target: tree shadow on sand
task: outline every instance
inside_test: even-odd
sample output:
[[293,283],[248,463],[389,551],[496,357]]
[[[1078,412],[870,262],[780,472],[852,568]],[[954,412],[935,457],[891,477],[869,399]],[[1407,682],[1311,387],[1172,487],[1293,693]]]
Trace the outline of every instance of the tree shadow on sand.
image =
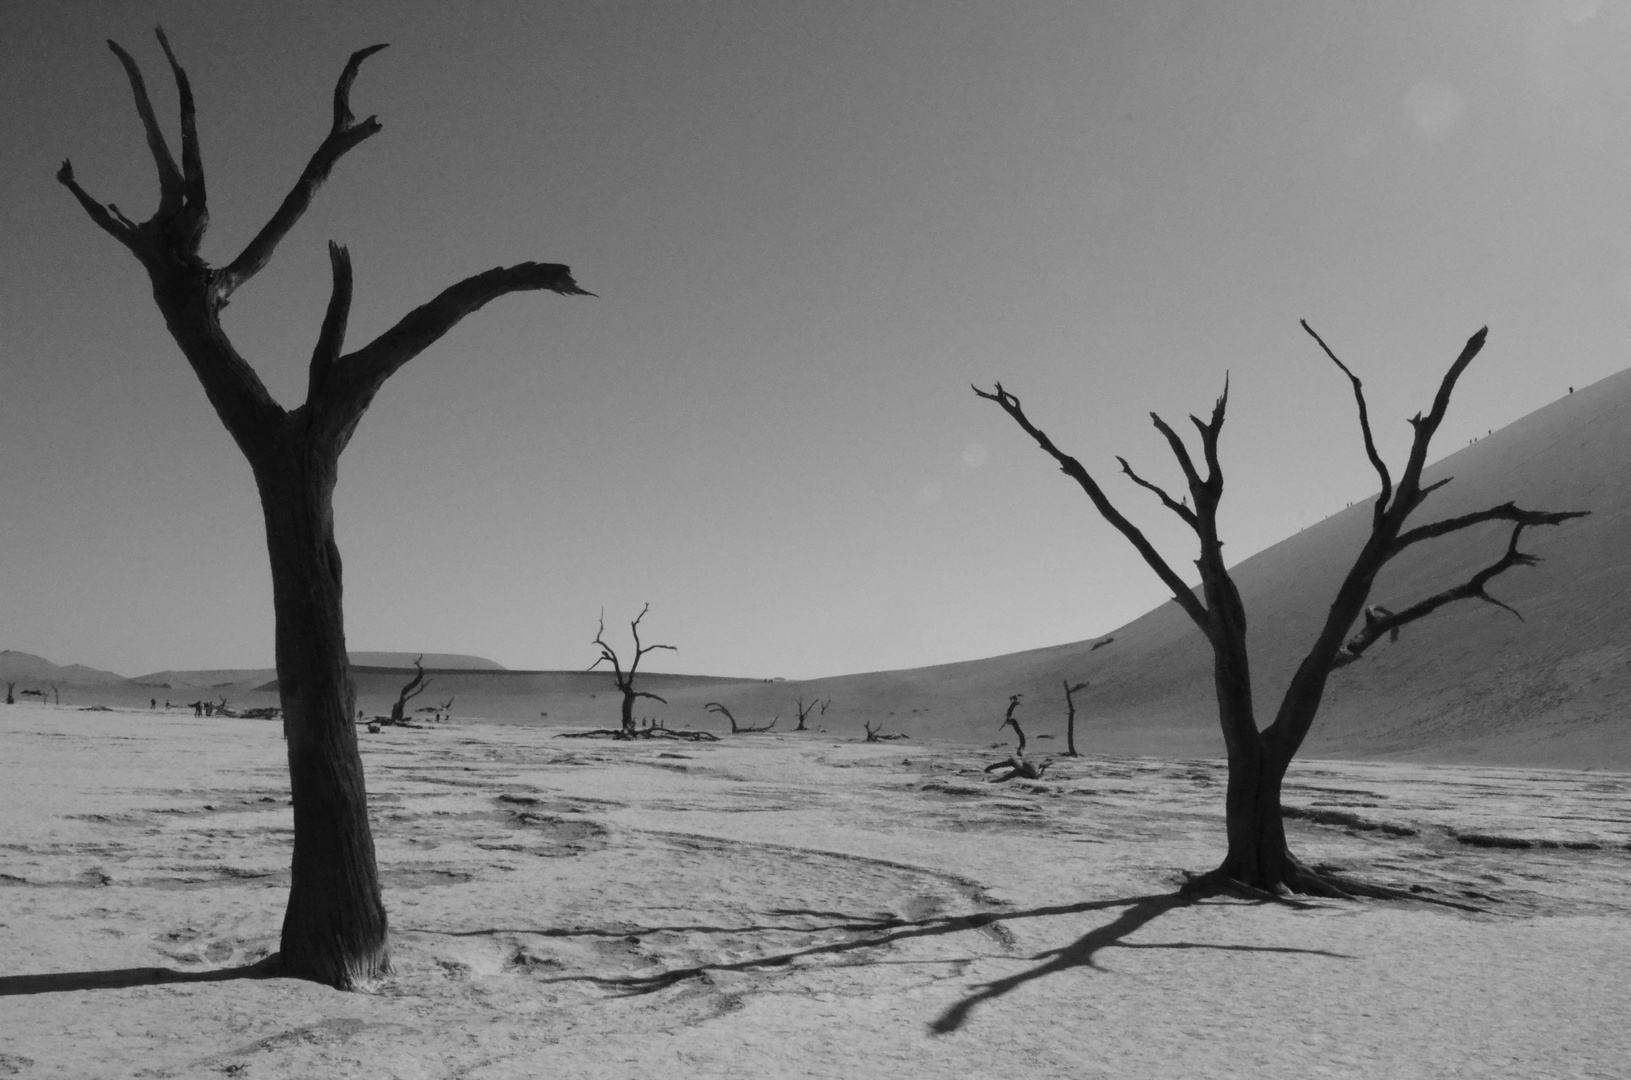
[[249,965],[202,971],[180,971],[166,968],[148,967],[8,976],[0,976],[0,997],[77,991],[121,989],[167,984],[221,982],[242,979],[266,979],[276,977],[281,973],[274,956]]
[[[653,993],[685,981],[717,972],[741,972],[791,966],[801,959],[845,954],[877,949],[910,939],[941,936],[989,927],[1007,929],[1000,925],[1015,920],[1126,908],[1118,918],[1062,948],[1037,954],[1030,959],[1046,961],[1033,969],[985,984],[951,1008],[930,1025],[932,1033],[943,1034],[958,1030],[976,1005],[1001,996],[1027,982],[1078,967],[1095,967],[1094,956],[1104,947],[1182,949],[1210,949],[1247,952],[1296,953],[1352,960],[1351,956],[1324,950],[1269,946],[1219,945],[1190,942],[1127,944],[1123,939],[1169,910],[1208,902],[1176,892],[1099,901],[1087,901],[1015,911],[932,917],[919,920],[847,920],[827,929],[842,929],[858,933],[856,938],[729,962],[703,963],[646,974],[621,976],[569,975],[540,980],[553,983],[580,982],[605,987],[616,997],[635,997]],[[707,930],[798,929],[810,931],[815,928],[771,927],[735,928],[711,927]],[[836,916],[841,913],[780,910],[776,913]],[[565,936],[579,932],[513,931]],[[465,934],[492,933],[496,931],[473,931]]]
[[1096,906],[1103,908],[1122,906],[1126,908],[1115,920],[1086,934],[1070,945],[1034,955],[1031,959],[1047,961],[1026,971],[984,984],[947,1010],[929,1026],[933,1034],[948,1034],[960,1028],[975,1006],[1002,996],[1028,982],[1079,967],[1099,968],[1094,959],[1100,950],[1109,947],[1133,949],[1206,949],[1226,951],[1305,954],[1352,960],[1350,955],[1325,950],[1272,946],[1227,945],[1190,942],[1144,943],[1134,944],[1123,941],[1126,937],[1170,910],[1203,902],[1179,893],[1164,893],[1107,902]]

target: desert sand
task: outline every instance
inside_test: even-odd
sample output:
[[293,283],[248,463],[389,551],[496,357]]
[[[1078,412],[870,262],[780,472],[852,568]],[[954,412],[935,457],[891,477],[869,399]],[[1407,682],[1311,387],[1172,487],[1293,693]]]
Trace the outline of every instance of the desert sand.
[[368,993],[344,993],[247,969],[277,947],[292,829],[279,724],[40,706],[0,707],[0,1077],[484,1077],[1624,1077],[1631,1051],[1629,775],[1614,773],[1301,760],[1287,779],[1293,846],[1307,859],[1422,892],[1423,902],[1180,902],[1181,871],[1209,869],[1222,852],[1221,763],[1092,756],[1058,761],[1043,782],[989,783],[981,768],[1004,753],[959,742],[870,744],[813,733],[746,736],[711,744],[619,744],[554,738],[568,728],[464,721],[362,737],[397,972]]

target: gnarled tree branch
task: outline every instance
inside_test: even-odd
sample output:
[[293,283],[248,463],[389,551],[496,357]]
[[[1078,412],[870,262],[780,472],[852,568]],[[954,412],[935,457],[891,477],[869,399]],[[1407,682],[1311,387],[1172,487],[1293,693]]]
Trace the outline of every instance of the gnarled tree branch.
[[1511,612],[1521,620],[1523,615],[1513,607],[1490,595],[1485,588],[1489,581],[1513,567],[1535,565],[1540,561],[1540,557],[1519,551],[1517,546],[1523,529],[1533,524],[1556,524],[1569,518],[1585,516],[1584,511],[1539,515],[1552,520],[1521,521],[1514,526],[1506,551],[1499,560],[1479,571],[1465,582],[1427,598],[1397,613],[1374,607],[1366,610],[1365,626],[1345,643],[1333,666],[1344,666],[1358,659],[1384,635],[1391,633],[1395,639],[1400,628],[1425,616],[1450,603],[1464,599],[1478,599]]
[[222,296],[228,296],[263,268],[279,243],[301,217],[339,159],[356,146],[382,129],[375,115],[356,123],[349,107],[349,92],[363,60],[388,46],[381,44],[353,52],[336,84],[332,127],[275,213],[233,262],[218,272],[216,282]]
[[1149,542],[1142,532],[1118,511],[1078,460],[1058,449],[1047,434],[1033,424],[1026,415],[1018,398],[997,383],[990,393],[971,385],[976,396],[996,403],[1057,462],[1062,470],[1079,484],[1102,516],[1130,542],[1172,593],[1173,597],[1202,631],[1210,637],[1212,633],[1210,612]]
[[[1510,521],[1523,526],[1555,525],[1576,517],[1587,516],[1585,511],[1561,512],[1530,511],[1518,508],[1512,501],[1497,506],[1415,528],[1401,534],[1394,541],[1389,552],[1389,558],[1413,544],[1453,533],[1487,521],[1498,520]],[[1422,490],[1424,495],[1442,484],[1442,481]]]
[[368,344],[339,358],[331,367],[322,407],[329,435],[344,443],[379,389],[389,377],[468,316],[496,298],[515,292],[544,290],[563,295],[592,295],[576,285],[567,266],[529,262],[509,267],[499,267],[471,276],[445,289],[432,300],[416,308]]
[[[145,130],[148,145],[157,167],[160,189],[160,203],[155,218],[169,218],[181,209],[184,189],[182,176],[158,123],[139,67],[129,53],[114,41],[108,39],[107,44],[123,66],[128,76],[137,110]],[[190,90],[183,99],[183,108],[190,99]]]
[[183,193],[186,200],[202,210],[206,204],[206,192],[196,125],[196,108],[188,77],[178,61],[162,28],[158,27],[155,32],[171,68],[178,92],[182,143],[182,167]]

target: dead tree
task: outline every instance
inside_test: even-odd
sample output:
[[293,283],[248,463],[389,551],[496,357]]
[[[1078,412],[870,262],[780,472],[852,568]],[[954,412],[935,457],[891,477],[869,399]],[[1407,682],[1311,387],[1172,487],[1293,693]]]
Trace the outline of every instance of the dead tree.
[[1017,755],[1023,757],[1027,742],[1026,737],[1014,714],[1023,695],[1015,692],[1011,697],[1002,723],[999,727],[999,734],[1003,728],[1011,726],[1015,731],[1018,738],[1018,744]]
[[1074,757],[1080,756],[1076,749],[1074,741],[1074,728],[1076,713],[1073,698],[1074,693],[1086,688],[1089,685],[1085,681],[1072,686],[1068,679],[1062,680],[1064,687],[1067,704],[1067,756]]
[[406,706],[409,701],[423,693],[431,684],[433,680],[426,679],[421,654],[413,662],[416,673],[414,677],[400,689],[398,698],[391,708],[390,719],[391,724],[403,724]]
[[774,718],[768,723],[762,726],[740,725],[726,706],[717,702],[710,702],[705,705],[705,711],[718,713],[725,716],[730,723],[732,734],[762,733],[771,730],[778,721],[779,717]]
[[15,681],[7,681],[6,686],[6,691],[5,704],[10,705],[15,704],[14,693]]
[[382,129],[374,116],[359,121],[350,109],[349,94],[362,62],[385,46],[377,45],[352,53],[335,86],[331,127],[275,212],[229,264],[211,267],[199,254],[209,215],[191,83],[160,30],[158,37],[177,86],[180,108],[180,162],[173,155],[153,110],[140,69],[124,48],[108,43],[127,73],[159,181],[158,208],[141,223],[86,193],[66,160],[57,175],[94,223],[125,247],[148,272],[156,305],[212,405],[252,468],[263,509],[274,593],[276,663],[289,760],[294,816],[292,879],[277,961],[284,973],[348,989],[389,971],[388,932],[368,822],[363,771],[353,723],[355,692],[348,668],[342,617],[341,559],[334,539],[333,495],[339,458],[366,409],[387,379],[466,317],[501,295],[530,290],[583,295],[565,266],[530,262],[485,271],[453,284],[360,348],[343,352],[352,295],[352,268],[346,248],[331,242],[332,293],[310,358],[305,403],[289,410],[275,400],[221,326],[221,312],[235,292],[264,268],[341,157]]
[[820,703],[820,699],[814,699],[806,706],[801,695],[796,701],[797,718],[798,722],[795,731],[807,731],[806,721],[809,714],[816,709]]
[[[1421,476],[1431,441],[1445,416],[1457,380],[1484,345],[1487,327],[1474,334],[1442,379],[1429,413],[1412,417],[1413,438],[1406,465],[1397,483],[1376,450],[1360,381],[1304,322],[1303,326],[1352,384],[1365,451],[1382,484],[1372,510],[1370,533],[1338,589],[1322,626],[1288,685],[1272,723],[1259,730],[1252,700],[1244,605],[1224,562],[1216,515],[1224,484],[1217,449],[1228,397],[1227,380],[1209,421],[1190,417],[1199,433],[1204,476],[1178,433],[1152,412],[1152,421],[1169,446],[1185,478],[1189,496],[1178,501],[1118,458],[1123,472],[1135,484],[1151,492],[1196,534],[1199,544],[1200,595],[1178,575],[1138,529],[1113,506],[1091,475],[1027,417],[1018,398],[997,384],[990,393],[974,388],[976,394],[999,405],[1085,492],[1101,516],[1132,544],[1210,643],[1214,659],[1214,685],[1229,767],[1226,801],[1227,852],[1219,868],[1191,880],[1192,891],[1237,886],[1272,893],[1290,891],[1332,896],[1389,894],[1385,889],[1318,874],[1294,857],[1286,844],[1280,801],[1282,779],[1312,725],[1332,669],[1358,659],[1378,638],[1459,599],[1478,599],[1512,610],[1486,592],[1488,582],[1511,567],[1534,564],[1536,557],[1519,551],[1518,542],[1525,527],[1555,525],[1585,513],[1522,510],[1511,502],[1405,530],[1406,519],[1449,478],[1423,486]],[[1510,522],[1513,528],[1504,554],[1466,581],[1392,614],[1375,613],[1358,633],[1350,635],[1380,571],[1389,561],[1414,546],[1490,521]]]
[[621,714],[621,730],[626,738],[633,738],[637,730],[633,714],[635,699],[645,697],[667,705],[666,700],[657,695],[647,692],[634,690],[633,683],[639,663],[645,654],[658,649],[666,649],[677,652],[677,648],[671,645],[661,644],[642,646],[637,626],[649,609],[648,602],[640,614],[630,623],[635,649],[628,671],[623,673],[617,654],[603,639],[604,629],[604,615],[602,611],[597,635],[593,642],[601,648],[601,655],[588,670],[593,670],[602,662],[609,661],[612,665],[615,684],[622,695]]
[[984,771],[988,773],[1001,772],[992,778],[992,783],[1000,783],[1019,778],[1035,780],[1042,780],[1045,772],[1053,763],[1050,758],[1037,765],[1025,759],[1022,752],[1017,752],[1005,760],[986,766]]
[[865,742],[872,743],[887,741],[907,740],[911,737],[903,732],[889,733],[882,732],[884,722],[880,720],[876,726],[863,720],[863,726],[865,734]]

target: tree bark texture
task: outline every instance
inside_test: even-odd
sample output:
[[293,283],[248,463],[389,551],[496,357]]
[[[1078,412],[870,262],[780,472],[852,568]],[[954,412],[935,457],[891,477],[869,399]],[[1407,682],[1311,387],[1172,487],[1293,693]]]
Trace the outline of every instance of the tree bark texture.
[[159,206],[152,217],[139,224],[85,192],[66,160],[57,175],[93,221],[128,249],[149,273],[156,305],[218,415],[252,467],[263,508],[273,586],[276,661],[286,736],[295,824],[292,883],[278,960],[284,973],[350,989],[390,970],[387,925],[368,820],[364,775],[354,724],[355,693],[349,674],[343,627],[341,559],[335,543],[332,502],[339,457],[384,380],[466,317],[500,295],[535,290],[583,296],[565,265],[529,263],[495,268],[458,281],[353,353],[343,353],[352,289],[350,258],[344,247],[330,243],[333,292],[310,359],[307,400],[292,411],[279,405],[223,332],[219,314],[232,294],[264,267],[343,154],[381,130],[375,117],[358,121],[349,110],[349,93],[362,61],[384,45],[353,52],[335,86],[332,127],[273,216],[229,265],[215,269],[198,254],[209,217],[191,86],[161,29],[157,35],[178,87],[182,148],[179,166],[156,120],[138,64],[115,42],[109,45],[125,69],[159,178]]
[[280,463],[257,471],[272,571],[280,699],[284,713],[295,832],[291,887],[281,935],[280,960],[286,970],[337,987],[361,986],[389,972],[388,927],[369,824],[365,780],[356,734],[354,687],[350,676],[343,628],[341,559],[333,536],[332,494],[337,474],[336,459],[296,444],[285,450]]

